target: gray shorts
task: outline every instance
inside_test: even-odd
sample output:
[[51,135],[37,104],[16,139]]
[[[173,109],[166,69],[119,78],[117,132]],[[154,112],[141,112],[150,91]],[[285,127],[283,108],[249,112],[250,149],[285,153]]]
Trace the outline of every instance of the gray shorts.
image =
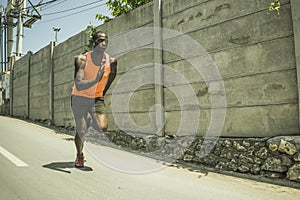
[[106,113],[106,109],[104,99],[104,97],[96,98],[89,98],[80,96],[76,96],[72,95],[71,100],[71,104],[73,113],[75,118],[79,118],[83,116],[86,116],[88,112],[89,113],[91,114],[95,113],[99,115],[103,114],[104,116]]

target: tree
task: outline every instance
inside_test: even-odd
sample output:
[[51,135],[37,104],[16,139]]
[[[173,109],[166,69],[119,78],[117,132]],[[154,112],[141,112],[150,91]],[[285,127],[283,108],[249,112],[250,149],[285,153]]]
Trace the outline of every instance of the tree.
[[281,5],[280,2],[280,0],[275,0],[272,2],[271,3],[269,7],[269,11],[276,11],[277,13],[278,14],[279,14],[279,10]]
[[88,27],[85,31],[85,35],[86,33],[88,37],[88,43],[89,44],[85,45],[85,48],[83,52],[81,53],[83,54],[89,51],[93,48],[93,39],[92,37],[96,30],[96,27],[90,22],[89,26]]
[[[106,4],[111,12],[112,16],[115,17],[119,16],[128,12],[136,8],[149,2],[154,1],[152,0],[108,0],[106,3]],[[88,43],[85,47],[84,53],[88,51],[92,48],[93,44],[92,34],[96,31],[96,27],[94,26],[90,23],[87,30],[85,32],[88,36]],[[95,18],[100,21],[108,22],[110,19],[109,17],[101,14],[95,14]]]
[[[116,17],[129,12],[130,11],[140,6],[150,2],[154,0],[107,0],[106,4],[111,12],[112,17]],[[86,34],[90,35],[89,36],[89,43],[86,47],[86,51],[92,47],[92,34],[95,32],[96,28],[91,24],[90,23],[90,28],[86,30]],[[279,14],[279,10],[281,5],[279,0],[273,0],[273,2],[271,2],[269,7],[269,11],[276,11],[278,15]],[[100,21],[108,22],[110,19],[109,17],[101,14],[95,14],[95,18]]]
[[[106,2],[106,6],[107,4],[109,10],[110,10],[113,17],[116,17],[126,13],[140,6],[152,1],[153,0],[109,0]],[[106,22],[110,20],[111,19],[107,16],[100,14],[96,14],[95,17],[98,20]]]
[[[116,17],[126,13],[136,8],[149,2],[154,1],[152,0],[109,0],[106,2],[106,6],[107,4],[109,10],[110,10],[113,17]],[[280,5],[280,0],[273,0],[273,2],[271,2],[269,7],[269,11],[276,11],[278,15],[281,3]],[[110,20],[111,19],[107,16],[100,14],[95,14],[95,17],[97,20],[106,22]]]

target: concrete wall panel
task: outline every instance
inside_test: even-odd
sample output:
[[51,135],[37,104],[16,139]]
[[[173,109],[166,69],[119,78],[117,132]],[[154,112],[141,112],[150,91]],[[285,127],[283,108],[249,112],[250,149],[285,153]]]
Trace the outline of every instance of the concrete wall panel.
[[[290,0],[283,0],[279,15],[267,11],[270,2],[263,0],[246,1],[228,0],[192,0],[188,1],[176,0],[166,0],[162,2],[163,16],[162,23],[164,28],[175,30],[185,34],[177,37],[164,34],[163,46],[165,50],[163,54],[164,75],[164,95],[166,123],[166,133],[182,135],[192,134],[205,135],[211,122],[211,104],[212,86],[218,79],[223,80],[227,102],[224,127],[221,132],[222,136],[243,137],[261,137],[288,134],[293,135],[299,133],[298,91],[294,37]],[[105,99],[107,107],[109,122],[109,130],[121,130],[136,132],[135,127],[127,121],[132,120],[138,127],[144,127],[151,124],[149,129],[138,129],[138,131],[147,134],[155,134],[156,129],[151,120],[155,113],[152,107],[155,103],[154,70],[154,42],[152,30],[144,32],[137,28],[153,27],[153,3],[149,3],[98,27],[97,30],[102,30],[108,33],[110,40],[107,52],[112,56],[118,59],[118,74]],[[74,126],[74,122],[70,102],[70,97],[73,84],[74,68],[74,56],[83,52],[88,41],[86,33],[82,31],[54,47],[53,57],[51,59],[51,46],[47,46],[31,56],[30,73],[30,102],[26,104],[26,85],[22,84],[27,80],[27,74],[28,57],[24,57],[16,62],[14,74],[14,95],[23,94],[20,98],[14,100],[14,112],[18,115],[22,115],[30,107],[29,118],[34,119],[50,119],[53,113],[54,124],[58,126]],[[121,105],[130,94],[129,113],[119,110],[112,112],[112,98],[120,99]],[[190,113],[191,118],[183,125],[187,129],[181,129],[178,133],[182,112]],[[204,77],[190,64],[194,62],[200,70],[207,70],[209,77]],[[192,128],[198,120],[193,118],[195,112],[201,115],[195,132],[191,133]],[[217,77],[211,70],[212,66],[217,66],[219,72]],[[175,72],[185,79],[180,80],[169,71]],[[116,124],[114,117],[120,117],[120,124]],[[185,36],[189,36],[191,44],[186,42]],[[185,89],[187,85],[191,88],[192,94]],[[203,48],[197,51],[195,45]],[[179,92],[176,97],[174,90]],[[221,91],[214,91],[214,95]],[[212,108],[216,111],[221,108]],[[53,69],[53,82],[51,74]],[[53,89],[49,84],[53,84]]]

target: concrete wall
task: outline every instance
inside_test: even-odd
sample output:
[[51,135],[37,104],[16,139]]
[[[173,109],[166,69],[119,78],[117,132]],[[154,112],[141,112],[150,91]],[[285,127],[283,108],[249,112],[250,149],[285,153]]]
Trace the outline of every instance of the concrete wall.
[[[164,1],[163,8],[163,27],[183,32],[201,44],[211,56],[218,67],[222,76],[226,90],[227,106],[226,120],[222,134],[229,136],[264,136],[286,134],[299,134],[298,100],[295,61],[293,29],[291,15],[291,9],[289,1],[283,1],[279,16],[267,12],[269,1],[245,1],[227,0],[223,1],[213,0],[178,1]],[[210,120],[210,103],[207,99],[211,98],[209,86],[203,80],[199,80],[199,75],[187,62],[174,55],[165,53],[163,63],[181,72],[189,80],[197,94],[201,93],[198,98],[201,108],[201,123],[198,130],[201,133],[205,133]],[[180,120],[179,106],[170,92],[166,92],[165,102],[168,115],[166,130],[173,133],[178,127],[175,122]],[[190,51],[188,46],[182,45],[182,51]],[[200,92],[207,86],[206,93]]]
[[[110,22],[103,25],[99,29],[106,31],[111,38],[108,49],[107,50],[110,55],[118,59],[118,73],[116,78],[107,94],[106,101],[110,130],[120,130],[120,128],[125,131],[145,133],[146,134],[155,134],[155,127],[153,126],[147,129],[137,129],[136,125],[143,127],[149,124],[151,120],[148,113],[154,114],[154,111],[149,111],[150,107],[154,104],[155,100],[154,89],[154,84],[146,84],[136,89],[130,99],[129,106],[129,113],[123,111],[118,109],[112,113],[112,105],[111,100],[112,92],[121,77],[125,75],[131,74],[129,79],[125,80],[124,87],[119,91],[114,94],[114,98],[121,102],[129,93],[134,91],[129,87],[133,86],[139,82],[143,82],[143,77],[139,76],[141,70],[147,72],[147,76],[152,82],[154,81],[153,62],[153,49],[145,49],[142,47],[153,47],[153,35],[152,33],[138,37],[130,32],[138,28],[149,27],[153,27],[153,3],[146,4],[125,15],[118,17]],[[134,127],[128,123],[128,114],[130,115],[130,120],[136,123]],[[135,69],[141,66],[144,67],[141,69]],[[115,118],[119,119],[116,125]],[[145,64],[151,64],[147,66],[142,66]]]
[[29,65],[30,59],[31,54],[27,54],[19,61],[15,63],[14,67],[13,80],[14,85],[13,86],[13,96],[15,97],[12,102],[13,104],[13,115],[16,116],[21,116],[27,118],[29,114],[28,110],[29,102],[28,103],[29,97],[29,82],[28,75],[29,69],[30,63]]
[[[239,0],[193,0],[189,1],[175,0],[164,0],[162,4],[162,27],[180,32],[191,38],[203,47],[219,69],[225,88],[227,102],[225,124],[222,132],[222,136],[245,137],[260,137],[280,135],[293,135],[299,133],[298,89],[293,27],[290,0],[283,0],[280,15],[267,12],[269,2],[264,0],[247,1]],[[82,52],[87,41],[85,33],[81,32],[55,47],[51,56],[51,45],[30,56],[30,90],[29,119],[49,119],[59,126],[75,126],[70,105],[70,95],[73,84],[73,64],[74,56]],[[128,114],[122,110],[111,113],[112,91],[120,79],[129,73],[133,73],[133,79],[128,80],[125,85],[132,85],[142,82],[145,77],[140,74],[147,74],[147,80],[154,83],[153,62],[154,57],[153,49],[144,47],[153,47],[154,43],[153,36],[149,35],[142,37],[132,37],[128,33],[138,28],[153,27],[153,3],[148,3],[97,28],[107,32],[111,39],[108,50],[110,54],[118,59],[118,72],[117,77],[106,97],[110,130],[123,130],[135,132],[136,128],[127,123]],[[203,52],[191,55],[187,60],[166,50],[163,54],[163,64],[184,76],[196,95],[199,105],[186,105],[182,107],[172,90],[180,91],[184,90],[183,83],[179,82],[166,87],[165,83],[164,95],[166,123],[165,129],[167,134],[177,134],[181,135],[192,134],[188,128],[177,133],[183,112],[200,112],[200,123],[196,131],[197,135],[205,135],[211,120],[211,110],[225,109],[223,107],[211,108],[211,101],[212,94],[211,89],[216,80],[205,81],[188,61],[201,57]],[[145,84],[133,92],[129,105],[129,113],[132,120],[139,126],[145,126],[151,123],[151,116],[156,112],[151,108],[155,103],[155,89],[154,84]],[[23,83],[26,78],[25,72],[28,61],[27,55],[15,63],[14,70],[14,97],[25,87]],[[165,37],[162,45],[166,48],[171,48],[175,45],[180,46],[182,53],[189,52],[191,47],[180,42],[180,37]],[[24,116],[26,97],[21,97],[25,100],[13,99],[14,116]],[[115,99],[124,99],[131,91],[127,88],[123,88],[122,92],[114,94]],[[155,134],[155,125],[147,129],[138,129],[140,133]],[[190,118],[188,123],[194,126],[198,119]],[[173,79],[169,73],[165,73],[163,77],[167,80]],[[118,124],[114,121],[119,118]],[[132,49],[126,48],[134,45]],[[134,69],[138,66],[143,68]]]
[[31,58],[29,78],[30,79],[29,88],[29,119],[39,119],[43,120],[50,119],[51,114],[50,103],[51,99],[50,98],[50,80],[51,74],[50,72],[52,60],[51,57],[51,45],[48,45],[33,55]]
[[86,41],[86,33],[82,32],[62,43],[55,46],[53,54],[53,64],[54,66],[53,75],[53,122],[58,126],[74,126],[73,114],[71,108],[71,103],[70,105],[71,100],[70,96],[74,82],[74,56],[79,54],[83,52],[85,47]]

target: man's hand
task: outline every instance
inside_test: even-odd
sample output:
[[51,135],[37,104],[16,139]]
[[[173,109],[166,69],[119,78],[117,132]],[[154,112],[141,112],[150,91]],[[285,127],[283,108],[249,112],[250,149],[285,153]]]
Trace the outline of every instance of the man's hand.
[[75,70],[78,69],[78,70],[75,75],[75,84],[78,91],[84,90],[89,88],[98,83],[102,78],[105,71],[105,67],[104,66],[100,67],[100,68],[97,73],[95,79],[89,80],[84,80],[84,74],[85,62],[79,62],[78,56],[75,61]]
[[100,66],[102,67],[98,70],[96,78],[97,82],[99,82],[102,78],[105,71],[105,66]]

